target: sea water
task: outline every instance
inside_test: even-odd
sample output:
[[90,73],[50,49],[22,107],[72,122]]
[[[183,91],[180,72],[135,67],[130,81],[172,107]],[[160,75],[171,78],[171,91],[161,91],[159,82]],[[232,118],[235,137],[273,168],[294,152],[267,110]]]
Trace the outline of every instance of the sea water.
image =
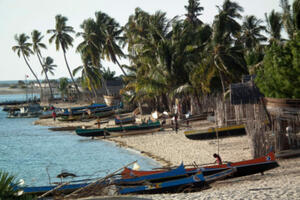
[[[16,176],[16,178],[25,180],[25,184],[29,186],[34,186],[49,185],[49,183],[58,182],[62,180],[55,177],[62,172],[67,172],[76,174],[76,178],[67,178],[62,181],[74,181],[86,179],[95,179],[106,175],[133,161],[138,160],[138,164],[144,169],[149,169],[160,166],[158,163],[134,151],[118,147],[115,143],[99,140],[94,140],[77,136],[74,132],[56,132],[48,130],[48,127],[33,125],[36,118],[6,118],[7,113],[0,109],[0,170],[8,172],[12,175]],[[5,99],[4,95],[0,95],[0,99]]]

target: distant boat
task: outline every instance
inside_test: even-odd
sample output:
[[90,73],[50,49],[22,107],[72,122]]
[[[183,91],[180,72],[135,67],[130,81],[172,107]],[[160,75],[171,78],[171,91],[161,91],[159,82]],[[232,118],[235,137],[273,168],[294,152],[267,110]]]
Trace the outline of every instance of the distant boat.
[[218,180],[222,179],[235,173],[235,168],[231,168],[224,171],[208,176],[203,176],[203,174],[200,169],[196,174],[192,175],[190,175],[187,177],[179,178],[167,181],[156,183],[147,183],[143,185],[131,186],[117,186],[118,189],[120,194],[139,193],[151,193],[180,192],[184,192],[184,190],[189,189],[189,190],[193,189],[198,190],[204,187],[209,183]]
[[[265,156],[258,158],[243,161],[235,162],[228,164],[205,166],[201,167],[201,169],[204,175],[209,175],[228,169],[228,167],[235,167],[237,170],[235,174],[232,176],[236,177],[245,176],[258,173],[262,173],[265,171],[273,169],[279,166],[277,162],[276,163],[275,153],[271,152]],[[128,168],[124,168],[124,169],[121,173],[123,178],[137,177],[141,176],[145,176],[157,173],[161,173],[166,171],[168,170],[162,170],[142,171],[138,171]],[[186,168],[187,172],[192,174],[196,172],[198,168]]]
[[184,133],[185,135],[188,139],[197,140],[212,139],[217,138],[217,131],[218,133],[218,137],[222,137],[235,136],[244,135],[246,134],[245,127],[244,125],[234,125],[230,126],[216,128],[212,128],[201,130],[193,130],[185,131]]
[[161,125],[159,121],[155,121],[157,122],[143,123],[141,124],[118,127],[113,127],[97,129],[87,129],[77,128],[76,130],[76,134],[80,136],[87,137],[94,137],[110,135],[110,132],[117,132],[128,131],[139,130],[152,129],[160,127]]
[[135,122],[135,116],[129,116],[131,117],[121,118],[115,118],[115,124],[118,125],[126,124]]

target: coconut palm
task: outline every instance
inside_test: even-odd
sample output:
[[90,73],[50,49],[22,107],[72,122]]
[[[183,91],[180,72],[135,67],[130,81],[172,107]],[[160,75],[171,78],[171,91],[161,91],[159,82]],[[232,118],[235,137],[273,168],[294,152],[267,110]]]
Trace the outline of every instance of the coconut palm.
[[200,6],[200,0],[189,0],[187,6],[184,6],[187,12],[187,14],[185,14],[186,18],[186,20],[190,22],[190,23],[194,25],[194,26],[203,24],[203,23],[199,18],[198,20],[198,16],[200,16],[202,11],[204,10],[204,8]]
[[78,67],[73,70],[73,75],[77,74],[80,70],[81,71],[82,85],[86,86],[89,90],[93,92],[96,98],[97,98],[97,93],[96,91],[102,84],[103,79],[102,76],[101,72],[100,67],[94,67],[93,65],[90,57],[83,54],[81,55],[82,59],[83,65],[82,65]]
[[300,30],[300,0],[296,0],[294,1],[292,6],[292,10],[291,11],[291,6],[288,2],[287,0],[281,0],[280,3],[280,5],[283,11],[282,15],[282,19],[283,25],[288,35],[291,40],[294,36],[294,33],[298,30]]
[[52,87],[48,78],[48,73],[52,74],[53,76],[54,74],[53,70],[54,72],[55,67],[57,67],[57,65],[53,64],[53,62],[54,60],[50,57],[49,56],[45,58],[43,62],[44,63],[43,66],[42,74],[44,73],[49,86],[51,97],[52,99],[53,97],[53,91]]
[[256,18],[255,16],[251,15],[245,17],[241,28],[242,30],[241,40],[247,50],[251,50],[255,48],[263,42],[267,40],[267,39],[263,34],[262,36],[261,32],[266,30],[266,27],[262,25],[261,26],[262,20]]
[[281,41],[281,35],[282,25],[282,21],[281,14],[279,12],[275,12],[273,9],[270,14],[265,13],[265,19],[267,23],[267,31],[270,35],[271,36],[269,40],[270,42],[270,43],[278,41]]
[[[42,54],[41,53],[41,49],[45,49],[47,48],[45,44],[40,41],[43,39],[42,33],[37,30],[33,30],[31,34],[32,42],[32,48],[34,52],[37,56],[39,61],[42,68],[42,72],[45,71],[46,71],[44,67]],[[53,99],[53,95],[49,79],[47,73],[45,73],[46,80],[49,86],[50,90],[50,99]]]
[[75,82],[71,71],[66,57],[66,51],[68,50],[69,46],[72,46],[73,38],[68,34],[70,33],[74,33],[73,27],[65,25],[68,19],[64,16],[60,15],[56,15],[55,19],[56,21],[55,29],[51,29],[46,32],[54,35],[50,36],[49,43],[51,43],[55,40],[56,50],[59,51],[61,47],[64,57],[65,62],[71,79],[73,83],[78,94],[79,96],[80,94],[80,92],[76,83]]
[[236,20],[242,17],[240,13],[244,9],[236,3],[229,0],[225,0],[222,7],[216,6],[219,10],[219,14],[215,16],[213,24],[213,31],[211,48],[214,59],[215,66],[219,74],[221,81],[223,93],[225,93],[225,87],[233,81],[238,81],[241,73],[247,73],[246,64],[243,55],[243,51],[242,47],[233,43],[238,36],[241,30],[241,26]]
[[16,34],[15,37],[15,39],[17,43],[17,45],[12,47],[12,50],[15,52],[17,52],[17,54],[20,58],[21,54],[24,59],[26,64],[35,78],[38,83],[40,88],[41,94],[43,93],[41,84],[38,78],[34,72],[29,64],[28,60],[28,56],[29,58],[30,54],[33,54],[33,51],[29,48],[33,45],[30,43],[26,41],[29,39],[29,38],[30,37],[23,33],[19,35]]
[[107,60],[117,64],[122,71],[125,76],[127,75],[126,73],[120,64],[118,60],[118,59],[126,57],[121,48],[121,43],[122,43],[124,39],[121,35],[123,31],[120,27],[120,26],[114,19],[110,17],[106,14],[101,12],[96,12],[96,22],[103,38],[101,46],[102,46],[102,57],[107,59]]

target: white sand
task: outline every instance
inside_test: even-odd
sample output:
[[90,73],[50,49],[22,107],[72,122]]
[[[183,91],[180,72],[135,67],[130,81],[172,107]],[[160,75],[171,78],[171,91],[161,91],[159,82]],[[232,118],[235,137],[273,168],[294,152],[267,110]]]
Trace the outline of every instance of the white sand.
[[[292,199],[300,199],[300,158],[285,160],[279,160],[280,167],[266,172],[263,176],[258,174],[221,181],[211,184],[211,188],[203,191],[191,193],[168,194],[146,195],[131,195],[107,197],[91,197],[85,199],[103,199],[146,200],[152,199],[173,200],[171,199],[180,200],[215,199]],[[198,164],[204,164],[213,163],[215,159],[212,156],[212,154],[218,152],[218,140],[190,140],[186,138],[181,129],[177,134],[173,131],[166,131],[148,135],[118,138],[113,138],[108,140],[118,143],[122,146],[131,148],[139,151],[143,154],[151,157],[157,160],[163,165],[179,165],[182,161],[186,164],[191,164],[195,162]],[[223,161],[232,161],[230,162],[252,159],[247,136],[240,136],[238,137],[225,138],[219,140],[219,152]],[[58,124],[51,119],[47,120],[39,120],[39,124],[51,126],[56,125],[65,127],[66,123]]]

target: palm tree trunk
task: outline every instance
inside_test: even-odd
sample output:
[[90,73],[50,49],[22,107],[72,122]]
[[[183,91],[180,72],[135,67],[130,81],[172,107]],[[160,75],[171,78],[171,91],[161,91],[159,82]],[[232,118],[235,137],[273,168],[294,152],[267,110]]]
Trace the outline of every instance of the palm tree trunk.
[[116,58],[116,61],[119,67],[122,71],[125,76],[127,76],[127,75],[124,70],[122,66],[120,64]]
[[50,100],[54,99],[53,98],[53,93],[51,85],[49,80],[48,77],[47,73],[41,60],[42,57],[40,53],[37,53],[37,56],[40,63],[45,73],[46,80],[49,86],[50,92]]
[[43,94],[43,92],[41,84],[39,80],[34,72],[30,66],[23,52],[22,53],[23,57],[32,74],[33,74],[36,79],[38,83],[40,88],[41,96],[40,98],[42,98]]
[[67,68],[72,81],[79,96],[80,96],[81,93],[80,92],[76,83],[75,82],[70,69],[67,61],[66,54],[65,50],[63,50],[64,57]]
[[220,68],[218,64],[217,63],[217,55],[215,55],[214,60],[214,62],[216,66],[218,69],[218,71],[221,81],[223,93],[223,97],[225,93],[225,86],[223,76],[220,70]]

